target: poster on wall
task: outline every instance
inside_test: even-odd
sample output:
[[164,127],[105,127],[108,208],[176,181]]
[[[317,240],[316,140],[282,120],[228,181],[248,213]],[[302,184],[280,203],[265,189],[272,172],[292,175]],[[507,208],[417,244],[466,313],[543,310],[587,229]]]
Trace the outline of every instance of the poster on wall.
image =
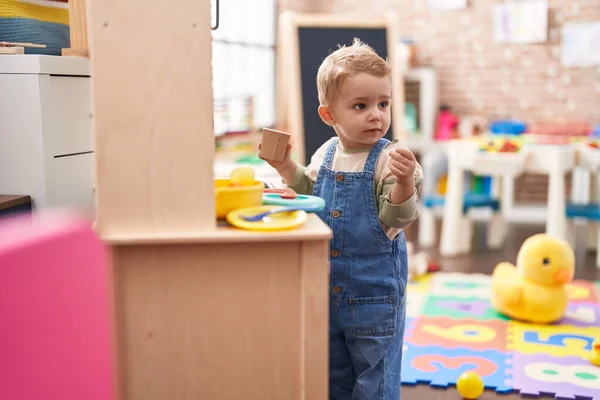
[[547,41],[548,21],[548,0],[529,0],[527,1],[502,3],[495,6],[493,10],[494,40],[499,43],[516,43],[520,44],[535,43],[543,43]]
[[428,4],[430,10],[435,11],[443,11],[463,9],[467,7],[467,0],[427,0]]
[[563,26],[562,33],[562,45],[561,62],[564,67],[588,67],[600,65],[600,22],[590,22],[588,23],[568,23]]

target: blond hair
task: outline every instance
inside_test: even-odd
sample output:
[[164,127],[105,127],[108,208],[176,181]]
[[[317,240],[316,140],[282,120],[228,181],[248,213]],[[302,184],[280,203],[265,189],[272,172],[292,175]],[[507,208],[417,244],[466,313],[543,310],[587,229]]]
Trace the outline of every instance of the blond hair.
[[384,77],[390,75],[391,68],[387,60],[385,60],[376,53],[373,48],[362,42],[359,38],[354,38],[352,45],[348,47],[338,45],[339,48],[327,56],[318,69],[317,78],[318,99],[321,105],[330,103],[334,98],[344,80],[351,74],[360,73],[365,73],[379,77]]

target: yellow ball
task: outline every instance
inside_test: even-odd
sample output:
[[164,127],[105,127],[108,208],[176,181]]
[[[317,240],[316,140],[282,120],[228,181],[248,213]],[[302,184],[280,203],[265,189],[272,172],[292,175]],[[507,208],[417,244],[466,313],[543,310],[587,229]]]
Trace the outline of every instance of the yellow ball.
[[248,166],[243,166],[234,169],[230,175],[230,179],[231,183],[235,185],[248,186],[253,184],[255,177],[255,173],[254,169]]
[[483,392],[484,388],[483,382],[480,376],[472,371],[468,371],[460,375],[460,377],[458,378],[456,386],[459,393],[462,397],[469,400],[478,398]]

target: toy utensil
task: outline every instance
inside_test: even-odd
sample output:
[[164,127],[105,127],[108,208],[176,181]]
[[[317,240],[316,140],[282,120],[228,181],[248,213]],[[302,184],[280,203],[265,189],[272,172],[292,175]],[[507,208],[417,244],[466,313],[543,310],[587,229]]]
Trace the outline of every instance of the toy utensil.
[[244,220],[252,222],[259,221],[272,214],[288,212],[297,211],[313,212],[320,211],[320,208],[313,208],[293,206],[287,207],[280,207],[271,209],[267,211],[252,215],[248,216],[242,215],[239,216]]

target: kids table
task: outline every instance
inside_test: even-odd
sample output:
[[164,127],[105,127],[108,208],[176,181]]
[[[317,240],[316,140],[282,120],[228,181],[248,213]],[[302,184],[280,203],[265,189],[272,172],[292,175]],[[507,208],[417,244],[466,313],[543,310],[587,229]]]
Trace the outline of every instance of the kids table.
[[448,158],[448,175],[446,199],[443,214],[443,220],[440,244],[440,254],[447,256],[451,256],[470,251],[470,243],[464,247],[461,237],[464,172],[469,171],[477,175],[485,175],[497,178],[499,199],[502,197],[503,180],[512,179],[524,173],[536,173],[547,174],[549,178],[546,223],[546,233],[562,238],[567,240],[567,220],[565,210],[566,203],[564,175],[576,165],[576,150],[574,146],[556,145],[527,144],[516,153],[491,153],[480,151],[478,141],[455,140],[447,144]]

